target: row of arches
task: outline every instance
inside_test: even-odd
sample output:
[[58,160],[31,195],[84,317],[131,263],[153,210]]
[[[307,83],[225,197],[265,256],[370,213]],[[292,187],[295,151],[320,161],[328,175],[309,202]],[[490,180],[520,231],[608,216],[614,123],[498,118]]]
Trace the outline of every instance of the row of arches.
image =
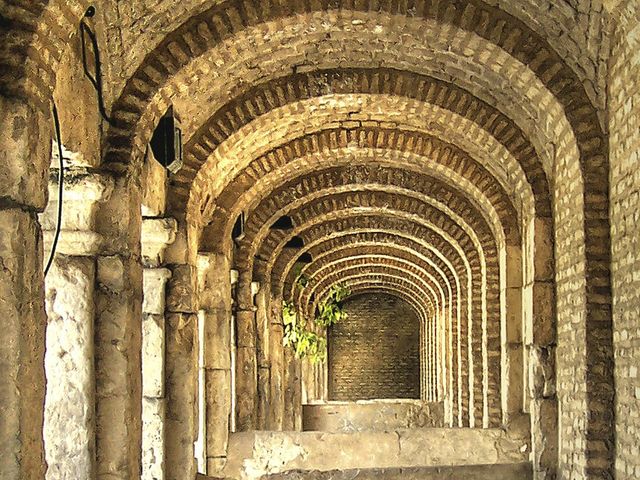
[[[171,267],[167,300],[178,290],[194,301],[167,303],[166,312],[189,316],[202,310],[205,333],[215,323],[226,335],[197,338],[205,347],[188,374],[202,373],[200,421],[221,435],[200,439],[214,455],[200,465],[202,473],[214,474],[230,430],[299,428],[302,384],[322,398],[322,374],[308,373],[282,344],[282,301],[292,302],[309,320],[335,284],[348,286],[353,294],[381,291],[404,299],[419,313],[432,367],[423,382],[423,398],[443,403],[448,427],[504,428],[529,414],[534,469],[541,478],[603,478],[613,470],[613,430],[598,428],[599,416],[613,412],[613,340],[602,319],[611,317],[608,134],[603,46],[593,40],[611,19],[602,8],[551,1],[546,4],[468,1],[256,1],[184,2],[171,20],[163,3],[156,6],[160,32],[140,32],[138,45],[118,46],[130,33],[115,34],[110,26],[117,17],[123,31],[137,20],[107,1],[88,19],[88,1],[37,1],[0,4],[6,43],[0,49],[0,89],[5,159],[14,168],[3,176],[2,211],[8,215],[6,239],[17,231],[36,240],[23,247],[8,241],[5,254],[30,273],[26,280],[8,272],[5,279],[15,306],[7,306],[16,340],[5,362],[30,366],[11,381],[22,386],[26,374],[39,384],[33,394],[7,393],[20,415],[6,446],[12,478],[41,478],[44,463],[24,450],[41,451],[41,422],[25,419],[42,411],[44,338],[43,311],[42,245],[37,213],[45,209],[51,134],[50,101],[70,103],[74,87],[61,81],[77,68],[80,20],[94,28],[102,45],[109,118],[97,120],[96,141],[83,141],[72,122],[96,122],[96,98],[83,93],[63,126],[69,152],[78,150],[67,166],[109,177],[114,189],[90,207],[91,220],[81,227],[100,235],[96,245],[80,255],[95,258],[95,399],[95,473],[106,478],[129,478],[139,470],[141,371],[143,269]],[[155,128],[169,107],[181,113],[185,164],[177,174],[144,175],[153,161],[147,148]],[[166,182],[159,211],[144,216],[176,219],[176,239],[152,266],[140,250],[150,243],[140,211],[156,179]],[[229,370],[224,400],[207,383],[207,375]],[[586,7],[591,28],[569,30],[567,18],[581,18]],[[212,362],[221,340],[228,349],[229,366]],[[239,215],[245,218],[241,236],[232,234]],[[210,259],[205,275],[197,268],[203,257]],[[296,281],[301,272],[309,279],[304,287]],[[288,228],[271,228],[284,217]],[[124,421],[109,421],[116,410]],[[230,425],[215,419],[227,415]]]

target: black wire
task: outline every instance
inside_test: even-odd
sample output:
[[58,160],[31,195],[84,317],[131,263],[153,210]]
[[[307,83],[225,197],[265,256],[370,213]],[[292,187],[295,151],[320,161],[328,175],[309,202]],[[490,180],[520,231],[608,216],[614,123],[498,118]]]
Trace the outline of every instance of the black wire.
[[60,234],[62,222],[63,193],[64,173],[64,163],[59,118],[56,106],[54,101],[53,106],[53,117],[58,148],[59,162],[59,177],[57,220],[56,229],[48,261],[44,271],[44,276],[46,276],[52,264],[54,258],[57,245]]
[[[99,110],[102,116],[110,125],[115,124],[108,115],[104,104],[102,78],[99,47],[96,35],[84,21],[80,21],[82,53],[83,67],[85,74],[94,87],[97,93]],[[93,50],[95,62],[95,78],[91,73],[87,64],[87,54],[86,49],[85,34],[89,37]]]

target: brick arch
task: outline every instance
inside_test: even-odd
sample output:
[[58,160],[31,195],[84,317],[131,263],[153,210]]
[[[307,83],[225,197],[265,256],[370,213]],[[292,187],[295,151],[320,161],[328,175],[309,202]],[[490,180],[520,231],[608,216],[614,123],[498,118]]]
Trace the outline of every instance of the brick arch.
[[[359,283],[370,284],[367,278],[379,276],[393,278],[397,275],[396,270],[403,275],[402,280],[409,281],[404,270],[391,264],[374,262],[370,264],[346,264],[328,276],[318,285],[319,299],[324,298],[333,283],[339,282],[348,286]],[[423,371],[424,381],[430,386],[427,391],[423,391],[423,397],[431,401],[443,400],[437,392],[442,392],[443,388],[438,385],[444,384],[444,372],[439,368],[429,371],[428,377],[425,376],[427,372]],[[427,284],[427,291],[422,287],[421,297],[430,293],[434,308],[433,313],[421,329],[425,330],[430,320],[435,328],[443,328],[446,318],[446,306],[438,301],[437,294]],[[437,351],[438,364],[443,365],[447,360],[441,356],[440,350],[430,343],[432,351]]]
[[[243,2],[240,6],[228,1],[219,4],[189,20],[172,33],[151,52],[126,86],[118,103],[123,113],[135,112],[140,116],[140,106],[146,104],[153,93],[192,59],[198,57],[224,40],[253,25],[259,25],[269,20],[278,18],[281,22],[295,13],[300,17],[311,8],[293,4],[280,9],[263,11],[250,2]],[[450,24],[491,44],[497,45],[513,58],[523,62],[542,80],[550,91],[559,94],[565,105],[575,104],[576,98],[567,99],[569,89],[585,99],[580,104],[589,104],[588,98],[580,81],[572,71],[544,40],[518,20],[495,8],[464,2],[458,5],[452,5],[449,12],[441,11],[425,2],[423,12],[413,17],[434,21],[438,24]],[[390,13],[408,15],[407,4],[387,5],[377,10],[381,13],[388,9]],[[359,7],[339,1],[336,6],[344,10],[352,9],[357,12]],[[132,126],[123,125],[118,134]],[[126,118],[132,115],[122,115]]]
[[[500,234],[499,225],[491,226],[484,220],[482,213],[463,196],[457,193],[444,183],[444,179],[435,179],[431,176],[388,167],[354,165],[315,171],[311,174],[300,179],[296,179],[277,188],[254,209],[250,212],[245,224],[245,236],[240,243],[240,251],[236,262],[239,266],[244,258],[248,258],[259,249],[254,247],[268,235],[276,232],[269,232],[270,225],[281,215],[288,215],[312,201],[317,201],[325,196],[341,192],[371,190],[410,196],[432,207],[431,211],[438,210],[450,216],[458,218],[472,230],[483,248],[487,257],[496,256],[502,239],[494,237],[495,229]],[[421,208],[415,203],[406,207],[416,209]]]
[[[235,218],[240,211],[257,209],[261,202],[276,189],[281,190],[291,187],[297,178],[304,176],[303,182],[309,183],[312,175],[319,177],[312,188],[319,188],[329,180],[321,178],[340,166],[348,177],[373,180],[389,172],[384,181],[394,183],[392,172],[398,177],[408,177],[411,184],[419,178],[435,177],[450,191],[469,198],[462,203],[471,203],[492,225],[495,236],[502,236],[503,230],[508,244],[517,245],[520,241],[519,221],[521,216],[502,187],[486,170],[463,153],[438,140],[415,132],[389,129],[357,128],[353,129],[332,129],[316,132],[294,140],[271,151],[253,162],[225,188],[206,210],[214,209],[211,219],[206,220],[217,229],[224,228],[224,238],[228,238]],[[363,169],[362,173],[355,172],[355,168]]]
[[[426,256],[420,251],[407,246],[408,242],[396,243],[392,242],[359,240],[358,242],[350,241],[331,246],[331,241],[324,243],[325,247],[324,251],[312,256],[313,261],[302,268],[300,274],[308,278],[313,276],[320,269],[326,266],[327,262],[331,262],[344,257],[364,254],[371,255],[392,255],[399,259],[413,262],[426,271],[432,272],[432,276],[439,279],[439,283],[444,286],[451,300],[457,299],[458,292],[457,283],[450,278],[447,271],[442,269],[435,255]],[[291,298],[298,306],[307,304],[300,301],[300,295],[304,292],[304,288],[292,281],[289,290],[285,290],[284,298]]]
[[[431,276],[433,282],[437,283],[441,296],[446,297],[453,303],[453,289],[447,277],[431,259],[415,252],[405,251],[400,247],[392,245],[380,245],[376,247],[374,244],[359,243],[357,244],[346,244],[314,259],[315,260],[300,272],[307,277],[310,283],[319,275],[325,275],[331,271],[329,267],[348,258],[382,257],[386,258],[391,257],[402,263],[409,262],[420,268],[422,272],[427,273]],[[295,303],[305,309],[312,303],[310,290],[294,284],[290,297]],[[313,309],[307,312],[312,313]]]
[[3,25],[0,29],[0,37],[4,39],[0,47],[0,95],[26,97],[31,101],[48,117],[50,110],[50,100],[55,84],[56,70],[69,41],[79,30],[79,23],[91,2],[84,0],[17,0],[0,5],[0,14],[3,18]]
[[421,321],[423,321],[430,316],[429,312],[425,311],[421,304],[415,300],[415,298],[406,291],[405,291],[400,288],[394,288],[389,285],[385,285],[381,283],[376,283],[372,281],[362,284],[352,283],[348,286],[351,292],[347,299],[351,298],[360,294],[367,293],[385,293],[403,300],[410,306]]
[[[333,229],[346,230],[356,227],[358,223],[366,213],[360,208],[350,209],[346,207],[345,211],[341,211],[330,204],[326,209],[328,213],[321,215],[315,210],[308,215],[308,224],[296,223],[299,227],[285,235],[277,235],[282,239],[274,243],[274,248],[270,249],[273,253],[271,258],[278,257],[287,239],[294,235],[299,235],[308,240],[309,236],[304,234],[305,230],[313,228],[314,224],[320,225],[328,221],[338,219],[342,216],[355,216],[355,224],[349,224],[349,217],[343,226],[333,225]],[[460,261],[467,265],[469,269],[468,278],[473,279],[472,283],[478,290],[482,284],[483,273],[480,267],[478,256],[462,248],[461,250],[453,255],[460,255]],[[443,233],[437,233],[434,239],[434,232],[427,228],[423,228],[429,223],[423,220],[426,216],[418,218],[412,218],[411,222],[422,226],[417,228],[416,235],[426,239],[448,252],[457,250],[446,244],[451,241],[456,242],[451,235],[448,239],[438,238]],[[369,215],[379,215],[382,221],[377,220],[378,229],[382,226],[393,225],[401,215],[390,211],[379,212],[369,211]],[[478,292],[474,297],[470,314],[470,318],[478,319],[483,317],[484,309],[481,296]],[[480,405],[476,405],[475,418],[482,418],[481,400]],[[482,399],[482,387],[481,383],[475,386],[478,393],[475,399]],[[475,378],[480,379],[482,375],[481,365],[476,372]],[[474,258],[469,266],[467,256]],[[476,352],[482,348],[475,345]],[[403,229],[412,228],[405,225]],[[268,264],[267,271],[272,267]],[[492,372],[497,373],[495,368]],[[475,325],[476,330],[479,325]],[[468,327],[464,324],[463,328]]]
[[[467,275],[464,265],[458,267],[446,261],[446,257],[431,245],[437,245],[451,257],[455,257],[455,251],[447,252],[446,247],[426,231],[408,229],[409,233],[383,231],[382,227],[390,227],[388,219],[380,221],[380,229],[354,229],[352,233],[342,231],[347,227],[374,227],[374,224],[352,225],[328,222],[319,228],[310,228],[311,234],[301,233],[305,241],[305,247],[297,253],[281,250],[273,268],[271,283],[271,291],[278,295],[282,290],[283,277],[289,277],[289,286],[293,285],[292,270],[293,264],[298,255],[304,252],[312,254],[314,261],[321,258],[322,252],[329,252],[344,245],[346,249],[350,244],[368,241],[373,244],[384,244],[401,245],[402,249],[416,251],[424,250],[425,256],[432,252],[441,269],[450,272],[447,276],[449,283],[455,285],[454,292],[459,291],[458,304],[454,304],[456,312],[455,320],[450,330],[456,332],[456,326],[460,325],[461,330],[466,330],[467,320],[471,315],[471,295],[466,292],[471,289],[471,284],[467,282]],[[452,388],[452,405],[450,422],[462,426],[469,426],[468,407],[468,394],[462,394],[458,399],[458,388]],[[458,373],[458,362],[462,365],[466,364],[466,345],[459,346],[457,340],[452,342],[452,371]],[[468,386],[468,376],[462,366],[459,382]],[[260,262],[258,271],[254,274],[255,278],[262,278],[265,264]],[[289,297],[285,289],[284,298]],[[457,358],[460,350],[460,359]],[[287,264],[282,267],[277,265]]]
[[405,271],[391,265],[379,264],[372,263],[367,267],[355,265],[346,266],[342,269],[335,272],[334,275],[327,277],[323,283],[318,285],[318,303],[325,296],[333,284],[337,283],[338,279],[342,283],[347,286],[356,282],[362,282],[370,285],[374,279],[384,279],[388,282],[393,282],[404,285],[411,288],[414,293],[423,299],[424,306],[434,315],[442,309],[437,300],[436,294],[423,284],[419,278],[411,275],[405,277]]
[[[313,72],[275,79],[272,84],[261,85],[241,98],[233,100],[218,111],[194,134],[185,149],[187,166],[178,175],[174,182],[176,186],[176,195],[181,196],[184,203],[197,174],[214,150],[220,145],[235,131],[259,117],[278,108],[310,98],[326,96],[329,92],[333,94],[386,94],[411,99],[423,104],[433,105],[450,111],[464,118],[468,118],[495,137],[498,142],[504,145],[522,167],[528,181],[533,187],[538,212],[544,216],[550,215],[549,189],[542,165],[526,136],[514,123],[496,109],[467,92],[448,83],[423,75],[391,69],[342,69]],[[257,100],[265,98],[270,101]],[[405,146],[401,137],[401,145]]]
[[348,182],[344,185],[331,186],[323,189],[304,192],[297,199],[295,192],[291,193],[283,190],[282,194],[266,200],[264,209],[256,209],[245,223],[245,235],[239,242],[239,248],[233,262],[239,270],[253,269],[253,258],[269,258],[272,250],[284,239],[289,239],[293,236],[290,231],[273,230],[269,227],[282,215],[289,215],[292,219],[294,226],[301,225],[315,216],[326,214],[335,209],[348,205],[400,211],[432,219],[470,252],[470,257],[478,259],[479,264],[491,263],[497,265],[497,246],[486,224],[459,210],[452,208],[423,193],[408,189],[376,183],[360,183],[352,184]]
[[[312,316],[317,302],[310,298],[325,285],[329,287],[339,282],[340,274],[345,269],[355,269],[364,274],[374,267],[387,267],[392,268],[401,273],[401,278],[415,278],[429,291],[434,302],[442,309],[452,300],[446,295],[443,286],[434,275],[432,271],[419,264],[413,264],[409,261],[395,256],[372,253],[368,255],[354,255],[337,258],[327,264],[318,265],[324,269],[315,272],[317,276],[311,276],[308,286],[299,293],[297,304],[308,318]],[[334,283],[331,279],[337,279]]]
[[[560,181],[556,196],[561,200],[557,218],[557,229],[563,254],[557,261],[567,276],[560,275],[559,291],[563,300],[559,305],[560,323],[571,324],[575,310],[571,305],[579,304],[585,316],[578,330],[587,343],[576,354],[576,361],[584,367],[585,378],[580,382],[594,386],[580,397],[596,411],[601,411],[600,405],[606,405],[605,410],[611,410],[612,399],[604,386],[612,381],[610,368],[601,369],[597,366],[610,364],[612,353],[609,328],[602,325],[599,319],[608,315],[611,307],[610,276],[610,247],[608,211],[607,156],[605,135],[600,126],[597,110],[589,103],[588,96],[572,71],[561,62],[558,70],[548,69],[554,65],[546,54],[556,55],[537,45],[527,37],[526,49],[521,51],[522,58],[548,85],[549,91],[559,98],[572,129],[567,147],[564,138],[560,139],[556,167]],[[581,463],[586,465],[587,458],[611,463],[610,451],[600,455],[598,448],[580,448]],[[601,435],[597,429],[586,428],[580,433],[585,441],[580,444],[610,442],[609,434]],[[514,43],[504,50],[510,52],[529,31],[514,27],[513,36],[497,36]],[[572,266],[576,264],[575,252],[583,252],[579,254],[577,271],[589,273],[578,278],[569,278]],[[578,216],[562,213],[567,204],[579,211]],[[484,29],[488,22],[475,22],[473,27]],[[511,28],[514,24],[506,21],[501,27]],[[563,344],[568,345],[568,336],[563,332]],[[572,235],[567,232],[580,232],[580,235]],[[587,358],[587,351],[596,353]],[[591,425],[590,420],[585,418],[586,425]],[[461,20],[469,17],[459,15]],[[502,34],[505,28],[498,28]],[[573,139],[574,132],[576,141],[574,146]],[[541,75],[545,70],[549,75]]]

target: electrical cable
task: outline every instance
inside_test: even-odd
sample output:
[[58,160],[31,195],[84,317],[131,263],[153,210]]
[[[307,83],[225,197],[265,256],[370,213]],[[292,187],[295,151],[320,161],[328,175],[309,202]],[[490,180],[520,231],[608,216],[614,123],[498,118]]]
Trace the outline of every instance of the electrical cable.
[[55,233],[48,261],[44,271],[44,276],[46,276],[53,262],[61,230],[62,222],[63,194],[64,172],[64,162],[60,128],[60,123],[57,109],[54,101],[53,106],[53,115],[57,144],[58,148],[59,162],[58,195],[58,203],[56,227]]
[[[83,19],[80,22],[82,54],[83,67],[85,74],[93,86],[97,93],[98,105],[99,111],[106,122],[113,126],[114,123],[107,113],[104,102],[103,93],[102,76],[100,54],[98,42],[96,35],[86,23]],[[92,75],[87,64],[88,59],[87,55],[86,36],[88,36],[93,50],[94,60],[95,76]],[[95,15],[95,7],[91,6],[84,15],[89,19]]]

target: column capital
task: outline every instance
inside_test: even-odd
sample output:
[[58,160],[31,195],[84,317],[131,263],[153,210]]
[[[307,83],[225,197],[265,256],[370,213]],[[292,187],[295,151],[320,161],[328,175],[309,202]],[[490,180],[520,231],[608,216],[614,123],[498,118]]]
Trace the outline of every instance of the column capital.
[[[110,174],[91,171],[85,168],[74,167],[65,169],[63,187],[63,201],[60,227],[61,231],[56,248],[57,252],[65,255],[90,256],[98,253],[102,243],[102,236],[96,232],[95,223],[98,203],[106,201],[111,195],[114,189],[114,179]],[[45,248],[45,252],[50,251],[57,226],[59,177],[52,169],[49,185],[49,203],[40,218],[42,224]]]
[[144,265],[150,267],[156,267],[162,264],[166,248],[175,241],[178,226],[176,220],[172,218],[144,218],[142,222],[142,232],[141,236],[142,254]]

